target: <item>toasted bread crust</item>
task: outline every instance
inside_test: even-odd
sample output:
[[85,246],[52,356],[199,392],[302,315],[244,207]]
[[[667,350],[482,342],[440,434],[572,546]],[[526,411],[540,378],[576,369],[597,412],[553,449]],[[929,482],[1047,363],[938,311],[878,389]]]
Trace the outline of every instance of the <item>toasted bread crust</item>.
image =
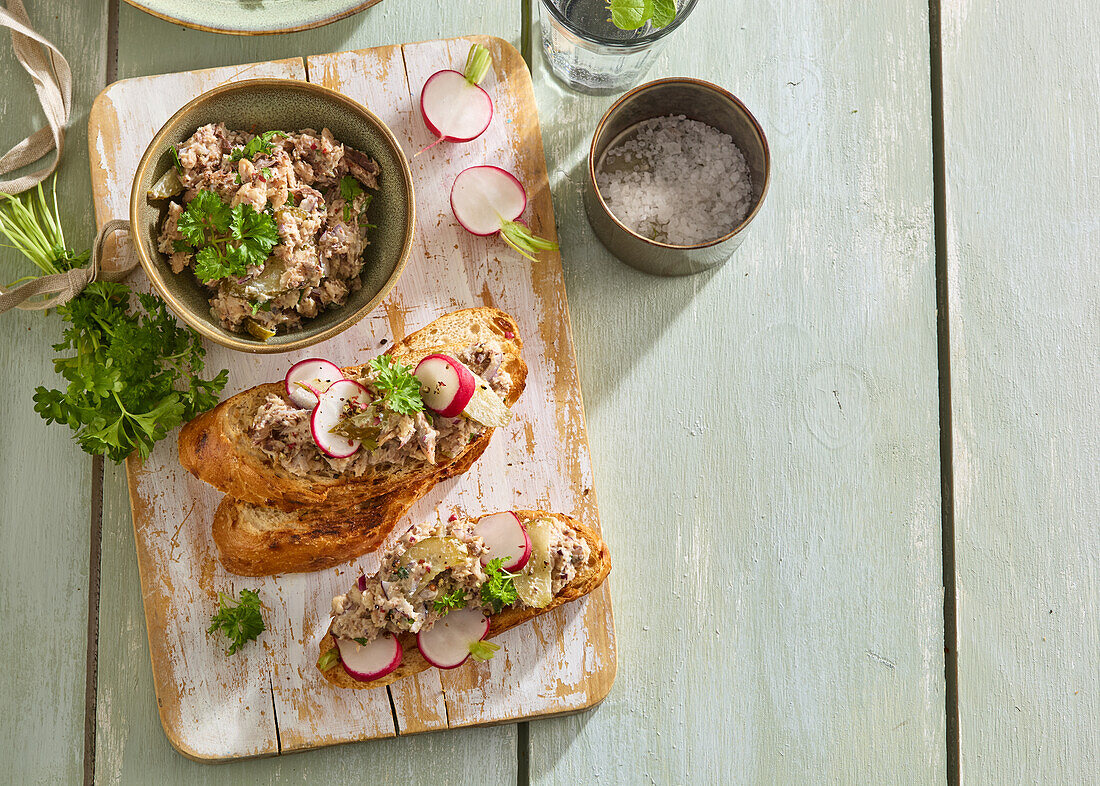
[[459,460],[438,470],[435,475],[380,496],[339,507],[328,505],[286,511],[249,504],[225,495],[215,513],[212,532],[220,563],[230,572],[240,575],[257,576],[320,570],[346,562],[379,547],[412,505],[440,481],[468,470],[488,446],[492,430],[488,430],[472,443]]
[[[516,514],[525,522],[542,517],[551,517],[563,521],[588,543],[590,550],[589,560],[572,581],[561,589],[547,607],[540,609],[507,609],[490,617],[490,630],[485,638],[492,638],[516,626],[588,594],[602,584],[610,572],[611,564],[608,548],[597,532],[568,515],[529,510],[516,510]],[[376,680],[364,682],[351,677],[339,661],[332,668],[321,672],[327,681],[337,687],[355,689],[368,689],[384,686],[402,678],[431,668],[418,649],[415,635],[406,633],[398,636],[403,652],[402,663],[392,672]],[[319,657],[337,645],[330,625],[319,644]]]
[[[434,465],[415,459],[400,467],[369,471],[361,477],[330,477],[322,474],[296,475],[287,471],[253,446],[247,432],[255,412],[269,394],[283,392],[282,382],[264,384],[239,393],[184,425],[178,439],[180,463],[195,476],[244,503],[292,511],[323,505],[334,511],[359,505],[365,500],[377,497],[433,477],[441,480],[440,470],[463,467],[455,472],[465,471],[473,463],[469,455],[483,452],[487,443],[477,440],[443,465]],[[480,307],[456,311],[445,315],[393,345],[387,354],[412,365],[433,352],[453,353],[476,341],[484,330],[500,341],[505,357],[501,367],[511,376],[512,385],[504,401],[510,408],[525,388],[527,368],[520,354],[522,345],[514,319],[496,308]],[[345,374],[352,375],[363,369],[363,365],[344,368]]]

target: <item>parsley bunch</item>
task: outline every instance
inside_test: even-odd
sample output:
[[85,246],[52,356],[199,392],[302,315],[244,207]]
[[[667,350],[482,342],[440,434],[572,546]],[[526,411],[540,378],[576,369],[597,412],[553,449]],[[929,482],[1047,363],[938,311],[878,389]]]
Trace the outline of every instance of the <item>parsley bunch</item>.
[[118,283],[93,282],[75,299],[58,310],[69,324],[64,331],[63,340],[52,348],[69,354],[54,361],[55,368],[69,384],[65,391],[37,387],[34,395],[35,411],[49,423],[60,422],[70,426],[83,450],[121,463],[134,449],[145,459],[153,445],[179,424],[214,406],[229,374],[224,369],[211,380],[202,380],[204,349],[196,333],[179,325],[168,312],[163,301],[150,294],[137,295],[144,313],[130,312],[130,288]]
[[623,30],[635,30],[650,22],[655,30],[665,27],[673,21],[676,15],[677,9],[675,0],[607,0],[607,5],[611,15],[611,21],[617,27]]
[[[215,405],[229,373],[224,370],[209,381],[201,378],[205,351],[197,334],[177,323],[157,296],[142,293],[136,300],[142,311],[131,310],[131,289],[121,283],[91,282],[80,295],[56,310],[67,324],[61,342],[52,346],[58,353],[71,353],[55,360],[55,368],[69,384],[63,391],[36,387],[33,409],[49,423],[67,423],[84,451],[120,462],[136,449],[144,459],[155,443],[180,424]],[[47,275],[87,264],[89,252],[77,254],[66,248],[54,191],[49,201],[41,187],[14,198],[0,193],[0,233]]]
[[174,250],[196,254],[195,275],[205,283],[228,277],[238,278],[246,275],[248,267],[262,267],[279,239],[277,225],[270,215],[256,211],[252,206],[243,204],[231,208],[215,191],[201,190],[191,201],[178,220],[178,229],[186,241],[175,241]]
[[480,588],[480,594],[483,605],[492,609],[493,613],[499,613],[503,607],[514,604],[518,599],[518,594],[513,579],[514,574],[503,569],[503,558],[494,558],[485,566],[485,571],[489,578]]
[[423,410],[424,406],[420,391],[420,383],[413,374],[411,368],[395,360],[388,354],[383,354],[370,361],[369,367],[379,374],[373,386],[382,393],[384,405],[399,414],[412,415]]
[[234,601],[232,597],[222,592],[218,594],[219,608],[212,618],[212,624],[207,631],[208,635],[221,630],[231,642],[225,655],[233,655],[246,643],[257,638],[266,628],[262,615],[259,597],[256,591],[244,589],[240,593],[239,601]]

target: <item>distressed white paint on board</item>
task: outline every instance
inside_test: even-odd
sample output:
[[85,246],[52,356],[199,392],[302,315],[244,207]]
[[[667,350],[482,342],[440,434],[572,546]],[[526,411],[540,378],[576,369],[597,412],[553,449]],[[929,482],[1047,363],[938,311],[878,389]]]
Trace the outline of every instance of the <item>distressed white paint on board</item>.
[[[261,754],[394,734],[388,691],[333,691],[315,672],[316,642],[325,630],[330,597],[346,588],[359,565],[372,570],[372,559],[315,574],[244,580],[225,573],[213,559],[208,527],[220,495],[179,468],[172,437],[159,444],[144,465],[129,465],[137,541],[162,719],[174,745],[196,758],[218,758]],[[475,512],[514,507],[538,507],[575,513],[596,527],[598,523],[559,259],[553,254],[532,266],[496,242],[470,236],[450,221],[447,184],[465,166],[490,160],[516,172],[528,187],[534,231],[553,236],[552,210],[534,115],[522,109],[532,105],[530,84],[517,52],[500,39],[486,39],[497,65],[487,83],[497,99],[497,119],[484,136],[458,153],[444,144],[412,159],[417,193],[418,241],[399,285],[376,314],[312,351],[346,365],[381,350],[382,340],[398,338],[453,308],[490,302],[518,318],[531,372],[512,427],[497,435],[473,471],[439,486],[415,507],[402,526],[457,509]],[[589,597],[502,636],[509,656],[441,675],[433,670],[391,688],[401,733],[564,712],[601,700],[615,672],[614,633],[606,587]],[[265,75],[304,77],[300,60],[125,81],[109,88],[93,115],[92,151],[99,222],[127,215],[129,183],[147,140],[170,114],[192,96],[223,81]],[[312,77],[361,100],[390,126],[410,156],[430,141],[415,109],[413,94],[427,74],[449,64],[462,65],[470,40],[419,44],[310,58]],[[204,635],[216,590],[246,587],[260,587],[269,628],[257,646],[244,649],[229,666]],[[209,346],[208,366],[232,369],[227,394],[283,375],[287,358],[247,357]]]

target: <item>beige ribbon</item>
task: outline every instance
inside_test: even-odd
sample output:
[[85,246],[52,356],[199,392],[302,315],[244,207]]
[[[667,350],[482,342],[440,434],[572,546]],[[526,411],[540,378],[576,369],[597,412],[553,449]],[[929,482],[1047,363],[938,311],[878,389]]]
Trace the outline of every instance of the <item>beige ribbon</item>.
[[56,169],[63,148],[64,130],[70,117],[72,98],[72,75],[67,61],[53,44],[32,29],[30,20],[21,0],[8,0],[6,9],[0,7],[0,27],[10,28],[15,55],[31,77],[49,125],[39,129],[0,157],[0,176],[40,161],[52,151],[57,151],[54,160],[41,169],[13,179],[0,179],[0,191],[10,194],[20,193],[42,182]]
[[[105,224],[98,234],[92,250],[90,263],[86,267],[72,269],[63,273],[41,276],[9,291],[0,291],[0,314],[17,307],[22,310],[44,310],[62,305],[73,299],[90,283],[95,280],[122,281],[137,264],[137,260],[132,251],[126,255],[121,267],[109,270],[101,269],[102,247],[107,237],[119,230],[129,230],[129,221],[113,218]],[[29,298],[43,295],[54,295],[52,297],[26,302]]]
[[[7,8],[0,8],[0,27],[9,27],[16,57],[31,77],[49,125],[39,129],[0,157],[0,176],[38,162],[52,151],[57,151],[52,161],[37,171],[11,179],[0,179],[0,193],[18,194],[40,184],[57,168],[62,152],[65,128],[68,122],[72,104],[72,76],[68,63],[56,46],[33,30],[22,0],[7,0]],[[42,310],[60,306],[76,297],[88,284],[97,279],[120,281],[137,265],[132,252],[120,267],[113,270],[100,270],[102,247],[106,237],[118,230],[129,230],[129,222],[115,219],[107,222],[97,236],[88,266],[52,275],[41,276],[9,291],[0,290],[0,314],[16,307],[23,310]]]

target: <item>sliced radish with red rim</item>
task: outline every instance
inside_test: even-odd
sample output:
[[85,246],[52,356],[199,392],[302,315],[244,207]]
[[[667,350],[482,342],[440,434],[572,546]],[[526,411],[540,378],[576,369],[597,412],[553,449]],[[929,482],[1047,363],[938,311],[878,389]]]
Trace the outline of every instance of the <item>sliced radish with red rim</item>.
[[421,384],[421,395],[425,405],[443,417],[456,417],[462,412],[473,395],[476,387],[476,378],[465,365],[448,356],[440,354],[431,354],[420,361],[413,373]]
[[310,358],[294,364],[287,373],[284,380],[286,393],[293,403],[302,408],[310,409],[316,406],[320,395],[326,391],[334,382],[344,379],[343,371],[330,361],[318,358]]
[[470,656],[470,646],[482,640],[488,633],[490,621],[478,607],[467,607],[450,612],[438,621],[429,629],[417,634],[417,645],[421,653],[430,664],[442,669],[453,669],[463,664]]
[[503,223],[518,218],[525,209],[527,201],[525,189],[522,184],[514,175],[496,166],[484,165],[471,167],[459,173],[453,185],[450,198],[452,209],[459,223],[472,234],[483,236],[493,235],[500,231]]
[[511,511],[486,515],[479,519],[473,530],[474,534],[481,537],[487,552],[480,557],[481,565],[487,565],[493,559],[500,558],[504,560],[503,569],[513,572],[522,570],[527,564],[531,555],[531,542],[526,528],[515,513]]
[[387,634],[371,641],[365,645],[353,640],[336,638],[336,642],[341,662],[348,674],[358,681],[372,681],[388,674],[396,669],[401,663],[403,655],[399,640],[394,636]]
[[447,69],[435,73],[425,82],[420,99],[420,109],[426,126],[438,139],[432,146],[442,141],[467,142],[477,138],[488,128],[493,116],[493,103],[491,97],[479,84],[487,72],[492,61],[488,49],[478,44],[472,44],[463,72]]
[[523,186],[514,175],[496,166],[483,165],[469,168],[459,173],[452,187],[450,199],[453,213],[460,224],[471,233],[480,236],[499,235],[506,243],[523,256],[533,261],[537,252],[558,249],[558,243],[534,235],[526,225],[517,220],[526,207],[527,199]]
[[353,380],[341,380],[332,384],[321,396],[311,418],[311,431],[313,438],[319,449],[327,455],[334,458],[345,458],[355,453],[362,444],[359,440],[333,433],[332,430],[342,419],[348,403],[354,401],[364,407],[370,404],[372,399],[366,388]]

